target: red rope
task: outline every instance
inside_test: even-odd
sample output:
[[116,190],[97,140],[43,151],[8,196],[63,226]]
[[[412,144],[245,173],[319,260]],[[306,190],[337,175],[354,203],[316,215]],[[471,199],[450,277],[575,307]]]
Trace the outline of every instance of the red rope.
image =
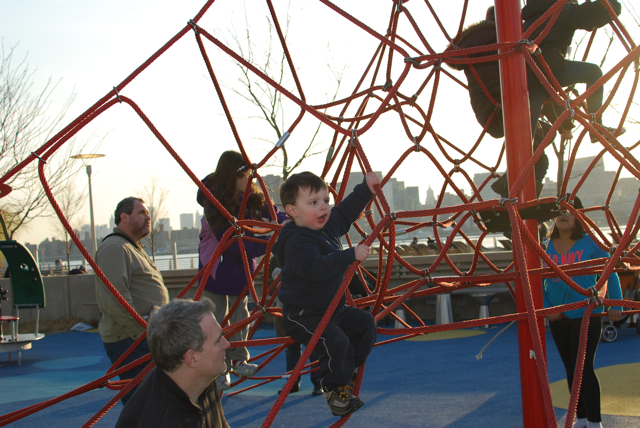
[[[236,239],[243,253],[245,241],[257,242],[242,232],[260,233],[274,232],[267,244],[267,253],[253,274],[246,255],[243,259],[246,292],[257,306],[246,320],[227,325],[239,302],[233,306],[221,324],[227,338],[252,324],[247,340],[230,343],[232,347],[273,346],[250,361],[260,361],[259,371],[270,363],[293,341],[289,338],[252,339],[267,314],[281,318],[281,309],[273,307],[280,281],[268,279],[270,254],[281,225],[243,218],[248,199],[243,199],[239,218],[235,220],[205,187],[135,102],[120,93],[191,29],[240,153],[253,172],[246,189],[256,181],[264,193],[272,222],[276,220],[275,211],[260,169],[276,157],[279,149],[275,144],[261,159],[253,159],[247,152],[210,60],[202,37],[296,104],[300,110],[287,129],[292,134],[307,112],[334,132],[321,176],[330,180],[330,191],[339,203],[348,191],[352,167],[365,173],[373,170],[365,151],[371,149],[368,132],[383,115],[397,115],[406,140],[397,136],[402,152],[383,179],[367,209],[375,211],[362,216],[373,232],[368,235],[356,224],[363,244],[378,248],[378,262],[375,274],[359,269],[359,262],[348,268],[340,288],[297,365],[264,422],[265,428],[273,423],[298,375],[318,369],[305,363],[354,274],[375,281],[375,289],[360,299],[347,298],[350,305],[370,308],[377,320],[389,315],[402,322],[403,329],[378,329],[378,334],[399,336],[375,344],[379,346],[429,333],[517,320],[527,323],[532,339],[548,425],[555,425],[540,335],[537,326],[541,316],[586,307],[583,329],[588,325],[592,304],[582,302],[546,309],[534,308],[529,282],[530,276],[557,277],[584,296],[590,294],[571,279],[576,275],[601,274],[596,289],[601,291],[612,272],[640,271],[639,244],[630,245],[640,228],[640,194],[625,226],[619,224],[610,207],[622,169],[640,179],[640,164],[632,152],[640,143],[625,148],[603,127],[590,123],[591,118],[584,110],[585,101],[597,90],[614,79],[611,92],[596,115],[600,118],[622,86],[630,65],[636,63],[640,49],[606,2],[602,2],[614,20],[610,26],[627,53],[601,79],[566,105],[567,96],[547,65],[544,56],[531,57],[532,46],[511,42],[437,52],[421,31],[408,3],[393,0],[384,36],[328,0],[319,1],[376,43],[376,49],[351,93],[327,104],[312,104],[305,97],[304,88],[271,0],[266,3],[297,94],[285,88],[197,24],[213,3],[208,0],[196,17],[123,81],[44,144],[6,173],[0,180],[2,186],[39,157],[38,172],[45,194],[66,230],[106,287],[140,325],[147,325],[112,286],[76,236],[58,206],[45,175],[44,163],[74,135],[119,102],[129,105],[179,165],[230,224],[211,258],[177,296],[181,298],[200,280],[194,299],[200,299],[215,262]],[[508,172],[518,177],[509,190],[512,196],[519,193],[538,159],[552,143],[551,136],[571,114],[583,128],[570,153],[561,193],[566,193],[581,143],[592,132],[603,147],[573,188],[571,199],[579,192],[606,152],[620,164],[604,204],[577,210],[563,200],[559,206],[572,212],[599,246],[608,251],[613,244],[587,214],[602,211],[618,244],[611,257],[560,266],[554,264],[525,226],[517,210],[557,200],[553,198],[500,204],[498,199],[483,200],[480,193],[496,175],[506,147],[496,151],[495,164],[487,165],[477,158],[486,146],[486,131],[500,110],[499,100],[493,100],[473,65],[503,59],[521,54],[555,103],[564,110],[522,171]],[[523,284],[526,312],[436,326],[426,326],[407,305],[407,300],[474,287],[484,287],[518,280]],[[467,85],[442,67],[442,63],[467,65],[495,109],[478,138],[458,146],[434,128],[439,99],[447,95],[440,89],[445,79],[468,91]],[[414,152],[430,166],[429,173],[443,178],[435,207],[393,213],[383,189]],[[62,396],[0,417],[2,426],[75,395],[103,386],[120,391],[84,426],[91,426],[151,370],[151,363],[132,381],[108,381],[113,377],[150,359],[148,355],[120,368],[128,350],[101,378]],[[511,219],[515,260],[504,270],[499,269],[481,248],[489,230],[479,220],[478,211],[505,211]],[[407,232],[432,229],[440,254],[421,270],[397,247],[397,227],[406,227]],[[539,45],[551,29],[567,2],[557,2],[523,34],[525,40],[538,33],[533,43]],[[424,1],[440,32],[454,46],[461,36],[468,5],[466,0],[453,39],[428,0]],[[459,237],[473,250],[469,267],[461,270],[449,253]],[[522,247],[525,242],[546,262],[543,268],[527,270]],[[640,77],[636,70],[618,127],[619,132],[628,114]],[[467,165],[474,165],[491,174],[478,186],[472,181]],[[581,370],[576,370],[569,414],[573,414],[580,385]],[[400,307],[421,324],[413,328],[393,312]],[[420,71],[413,96],[402,92],[410,72],[415,78]],[[232,393],[237,394],[278,379],[282,375],[254,377],[261,382]],[[391,278],[399,268],[410,275],[404,284],[391,285]],[[606,304],[619,305],[639,311],[639,302],[604,300]],[[474,243],[462,227],[473,222],[480,236]],[[430,278],[444,262],[450,272],[446,277]],[[355,393],[359,393],[365,369],[358,369]],[[459,203],[445,202],[445,193],[451,189]],[[427,87],[432,88],[427,101],[416,103]],[[452,233],[442,242],[441,228],[452,227]],[[585,52],[585,60],[597,35],[593,32]],[[471,197],[463,193],[460,181],[471,189]],[[491,274],[477,274],[481,262]],[[264,278],[259,291],[255,284],[261,272]],[[342,418],[332,426],[342,426],[349,418]],[[400,33],[407,29],[411,30],[413,38]],[[348,237],[348,246],[358,245]],[[9,193],[3,186],[3,197]],[[410,44],[417,37],[420,43]],[[246,381],[243,377],[234,386]]]

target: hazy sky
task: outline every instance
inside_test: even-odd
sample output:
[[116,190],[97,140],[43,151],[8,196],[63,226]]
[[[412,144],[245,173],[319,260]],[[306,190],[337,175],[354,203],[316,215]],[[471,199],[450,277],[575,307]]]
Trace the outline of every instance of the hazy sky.
[[[15,46],[16,55],[38,70],[34,77],[37,88],[50,77],[61,82],[56,91],[56,107],[75,90],[77,97],[69,112],[66,124],[78,116],[125,78],[182,28],[202,7],[204,0],[156,1],[93,0],[0,0],[0,31],[5,49]],[[193,36],[190,32],[123,90],[122,94],[134,100],[199,178],[214,170],[220,152],[237,147]],[[196,212],[195,186],[129,106],[115,105],[79,134],[81,139],[95,132],[106,137],[97,152],[107,155],[93,163],[93,183],[96,224],[106,224],[119,199],[135,193],[151,175],[157,176],[163,186],[171,189],[168,204],[172,226],[179,227],[179,213]],[[350,95],[377,47],[376,39],[316,1],[294,1],[290,7],[291,21],[288,44],[308,102],[313,105],[322,104],[335,90],[335,79],[327,63],[338,69],[346,67],[338,99]],[[254,162],[260,161],[277,139],[263,121],[254,117],[260,113],[232,93],[231,87],[237,88],[238,69],[226,54],[207,41],[206,46],[216,73],[222,84],[242,140]],[[258,55],[268,45],[269,35],[265,21],[266,7],[263,1],[246,1],[246,15],[241,1],[219,0],[214,3],[199,24],[208,31],[219,35],[233,46],[232,33],[245,38],[245,22],[249,22],[250,38]],[[437,132],[464,150],[472,147],[480,132],[465,91],[444,77],[439,88],[432,123]],[[361,140],[374,170],[388,171],[404,151],[413,144],[404,131],[397,114],[385,114]],[[394,175],[408,185],[419,186],[422,201],[430,184],[438,192],[444,180],[424,155],[412,155]],[[390,0],[365,1],[338,1],[334,2],[381,34],[385,34],[391,8]],[[407,6],[431,45],[438,51],[443,51],[448,42],[422,2],[410,2]],[[448,33],[454,36],[459,24],[462,0],[432,2]],[[317,120],[308,113],[286,144],[295,158],[316,130]],[[49,220],[35,222],[18,236],[20,240],[35,243],[52,234]],[[411,70],[400,92],[410,97],[430,70]],[[490,0],[473,0],[470,4],[465,25],[483,18]],[[488,163],[497,156],[501,141],[486,139],[477,157]],[[304,162],[301,169],[321,173],[325,152]],[[284,128],[288,127],[298,114],[299,108],[290,102],[285,102]],[[612,67],[624,54],[615,42],[603,68]],[[329,146],[333,133],[323,125],[317,138],[322,150]],[[423,146],[430,148],[448,172],[452,167],[439,152],[432,140],[425,139]],[[421,44],[404,19],[399,30],[416,46]],[[395,53],[391,79],[397,79],[404,64],[400,55]],[[287,4],[281,1],[273,1],[281,23],[286,20]],[[636,130],[627,125],[629,132],[620,140],[629,145],[638,139]],[[418,101],[426,111],[431,90],[430,83]],[[581,157],[596,154],[596,147],[585,147]],[[464,167],[471,175],[481,170],[468,162]],[[78,186],[86,187],[86,174],[78,176]],[[278,172],[277,167],[260,170],[263,175]],[[630,20],[629,29],[638,36],[638,26]],[[553,153],[549,152],[552,163],[549,175],[555,177]],[[291,79],[287,79],[287,87],[297,93]],[[608,169],[616,167],[607,157],[605,163]],[[456,76],[464,81],[463,73],[455,72]],[[384,84],[382,74],[375,84]],[[454,159],[462,156],[448,150]],[[87,202],[85,222],[89,221]],[[599,44],[607,38],[601,33]]]

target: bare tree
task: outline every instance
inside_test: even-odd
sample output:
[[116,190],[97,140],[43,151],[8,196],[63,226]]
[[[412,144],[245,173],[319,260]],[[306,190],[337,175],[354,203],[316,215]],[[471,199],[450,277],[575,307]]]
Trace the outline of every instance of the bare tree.
[[[626,29],[631,33],[633,37],[639,34],[640,26],[640,14],[634,6],[634,0],[623,0],[621,2],[624,8],[624,15],[630,17],[631,22],[632,20],[636,27],[629,25]],[[632,102],[632,108],[630,113],[625,120],[626,123],[634,126],[640,125],[640,117],[635,117],[631,114],[638,114],[640,107],[640,103],[634,100]],[[611,107],[616,113],[621,114],[624,109],[624,104],[622,105],[612,104]],[[636,70],[638,66],[636,61]]]
[[[58,194],[57,202],[61,211],[73,229],[77,229],[79,225],[83,222],[83,219],[78,217],[78,215],[82,209],[87,196],[85,192],[77,189],[74,183],[70,183],[63,191]],[[70,253],[74,245],[70,238],[69,234],[61,222],[58,218],[52,218],[52,229],[56,238],[60,239],[64,244],[64,252],[66,256],[68,269],[71,269],[70,258]]]
[[158,236],[164,229],[163,219],[168,215],[165,205],[170,189],[162,186],[157,176],[149,176],[145,184],[136,193],[145,201],[150,213],[151,223],[150,233],[146,238],[150,246],[153,260],[155,261],[155,252],[158,241]]
[[[2,54],[0,65],[0,176],[3,176],[59,131],[64,117],[75,98],[74,92],[66,99],[60,108],[51,113],[52,103],[57,85],[50,77],[42,89],[35,89],[35,74],[26,63],[26,58],[16,64],[14,60],[14,47],[7,51],[2,44]],[[53,214],[38,176],[37,162],[33,162],[5,183],[13,189],[11,193],[0,200],[0,221],[5,239],[12,239],[18,229],[25,226],[36,217],[50,216]],[[96,135],[91,135],[88,139],[80,140],[74,137],[52,156],[45,167],[45,175],[55,197],[62,192],[72,183],[82,167],[73,163],[69,157],[83,150]]]
[[[282,87],[292,86],[289,77],[289,67],[284,49],[281,49],[275,26],[270,16],[265,16],[268,26],[268,39],[255,37],[261,41],[259,47],[254,41],[245,6],[245,33],[242,37],[235,32],[230,32],[230,37],[238,53],[247,61],[274,80]],[[275,139],[259,138],[275,145],[282,137],[287,129],[285,123],[285,109],[283,105],[283,96],[281,92],[257,76],[241,63],[233,62],[239,69],[238,85],[229,86],[230,90],[257,108],[259,114],[249,117],[263,119],[273,131]],[[281,168],[283,181],[308,158],[319,154],[325,151],[318,148],[321,142],[316,140],[323,122],[319,122],[304,150],[298,159],[291,159],[285,143],[269,165]],[[325,93],[327,102],[335,101],[347,66],[338,70],[328,63],[327,66],[332,73],[336,84],[335,91]],[[291,18],[288,9],[284,23],[283,34],[287,41]]]

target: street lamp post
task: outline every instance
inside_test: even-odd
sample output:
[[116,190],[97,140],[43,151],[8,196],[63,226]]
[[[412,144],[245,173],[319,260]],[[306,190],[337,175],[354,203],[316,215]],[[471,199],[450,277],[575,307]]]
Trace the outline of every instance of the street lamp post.
[[[92,168],[90,164],[86,163],[85,165],[88,178],[88,188],[89,194],[90,212],[91,238],[91,254],[92,258],[95,257],[96,249],[97,249],[95,227],[94,214],[92,192],[92,183],[91,178],[92,172]],[[83,164],[87,160],[99,158],[106,156],[102,154],[80,154],[78,155],[71,156],[71,158],[83,160]]]

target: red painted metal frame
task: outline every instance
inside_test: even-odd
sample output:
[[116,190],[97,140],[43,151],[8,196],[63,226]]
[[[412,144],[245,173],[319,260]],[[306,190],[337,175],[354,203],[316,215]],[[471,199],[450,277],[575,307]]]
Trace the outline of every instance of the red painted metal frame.
[[[525,61],[520,54],[500,61],[501,86],[506,148],[506,154],[509,188],[512,189],[516,180],[533,153],[530,124],[530,114]],[[531,334],[526,320],[518,322],[519,345],[523,422],[525,428],[548,427],[545,417],[544,402],[535,362],[531,355],[533,349]],[[522,35],[522,20],[519,0],[495,0],[498,42],[519,41]],[[531,173],[522,190],[515,195],[519,202],[529,201],[536,198],[536,187],[533,173]],[[543,307],[541,277],[530,277],[535,309]],[[524,247],[527,269],[534,269],[540,267],[539,258],[528,243]],[[516,278],[516,306],[518,312],[526,312],[521,281]],[[533,236],[538,236],[537,220],[528,220],[524,223]],[[538,324],[544,350],[544,321],[539,319]]]

